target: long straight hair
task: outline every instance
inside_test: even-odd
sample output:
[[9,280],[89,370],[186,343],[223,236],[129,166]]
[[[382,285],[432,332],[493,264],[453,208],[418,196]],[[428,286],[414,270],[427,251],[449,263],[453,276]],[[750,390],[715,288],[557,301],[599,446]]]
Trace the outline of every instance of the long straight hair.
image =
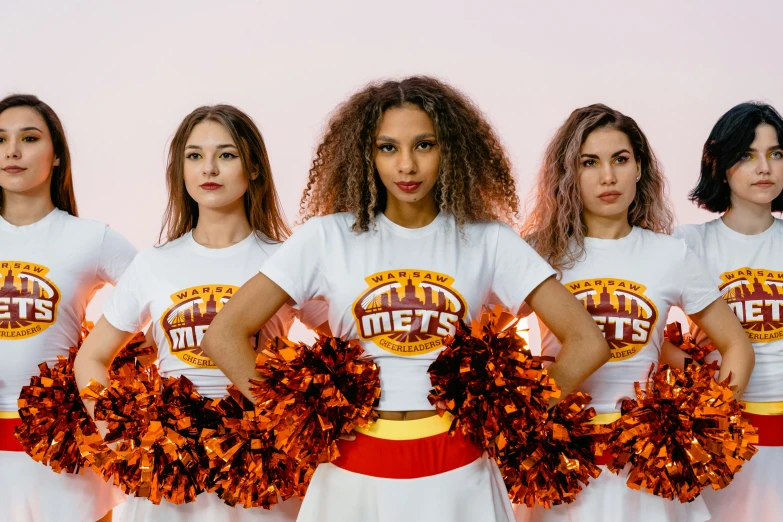
[[[55,157],[60,160],[59,164],[53,168],[50,189],[50,194],[53,206],[74,216],[79,216],[73,188],[71,168],[70,153],[63,126],[58,116],[50,106],[33,95],[27,94],[12,94],[0,100],[0,113],[14,107],[28,107],[36,111],[42,118],[46,124],[51,137]],[[4,207],[4,197],[2,188],[0,188],[0,212]]]
[[203,121],[213,121],[223,126],[231,135],[237,146],[244,171],[248,179],[248,188],[244,196],[245,214],[252,229],[275,242],[284,241],[290,234],[275,186],[265,145],[261,133],[250,117],[235,107],[228,105],[201,106],[186,116],[175,133],[169,151],[167,174],[168,202],[160,234],[159,241],[171,241],[185,235],[197,225],[199,215],[198,204],[187,192],[184,180],[184,160],[187,141],[194,127]]

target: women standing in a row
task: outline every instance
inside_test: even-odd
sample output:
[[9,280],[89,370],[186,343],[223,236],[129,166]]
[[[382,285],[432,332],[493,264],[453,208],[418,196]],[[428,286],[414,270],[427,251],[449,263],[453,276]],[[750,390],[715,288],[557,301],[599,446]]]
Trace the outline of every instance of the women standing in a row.
[[[578,388],[592,395],[592,405],[607,422],[615,419],[621,398],[634,396],[634,382],[644,383],[652,364],[658,363],[667,316],[672,306],[678,306],[709,334],[724,357],[721,379],[731,374],[737,397],[741,395],[753,367],[753,353],[745,335],[700,262],[683,241],[669,236],[673,217],[665,196],[665,178],[645,136],[632,118],[603,105],[594,105],[575,110],[550,142],[539,176],[531,213],[523,228],[523,235],[559,272],[562,283],[582,302],[604,334],[612,352],[611,359]],[[603,466],[603,473],[577,496],[574,503],[557,506],[551,510],[518,508],[517,520],[566,521],[573,522],[650,521],[702,522],[711,518],[701,499],[685,505],[627,487],[622,473],[616,477]],[[559,357],[562,352],[558,334],[543,324],[542,329],[542,355]]]
[[554,278],[552,269],[502,221],[517,213],[518,202],[507,156],[491,127],[465,95],[432,78],[415,77],[370,85],[351,97],[333,114],[314,161],[302,206],[308,220],[225,307],[204,339],[203,349],[249,398],[249,379],[257,376],[247,334],[263,326],[289,298],[300,304],[318,296],[329,303],[329,326],[337,337],[360,340],[365,351],[377,361],[381,371],[380,419],[353,441],[340,441],[340,459],[317,468],[300,511],[299,521],[489,522],[514,520],[507,494],[496,466],[460,435],[448,436],[449,421],[437,416],[426,398],[431,387],[427,368],[442,349],[442,338],[454,332],[457,321],[478,319],[484,304],[498,301],[516,313],[525,300],[564,343],[561,358],[550,371],[566,394],[609,358],[607,346],[588,314]]
[[0,101],[0,292],[0,350],[3,354],[0,375],[0,519],[11,522],[88,522],[111,517],[111,509],[126,497],[89,469],[80,475],[64,473],[56,474],[25,454],[12,434],[19,423],[17,400],[21,390],[38,371],[37,365],[43,361],[51,365],[78,343],[87,306],[95,292],[106,283],[114,284],[135,256],[136,250],[128,241],[103,223],[78,218],[72,182],[69,150],[62,124],[50,106],[29,95],[12,95]]
[[[108,369],[114,357],[131,336],[153,319],[152,332],[158,350],[158,364],[162,376],[184,376],[191,380],[201,395],[212,398],[225,396],[228,380],[203,351],[202,338],[213,319],[234,294],[281,245],[289,233],[278,199],[264,142],[258,129],[249,117],[231,105],[197,108],[182,121],[171,143],[167,172],[169,202],[162,234],[166,239],[166,244],[140,252],[123,276],[104,308],[104,313],[80,350],[75,367],[77,384],[83,389],[92,379],[108,386]],[[193,503],[178,505],[163,501],[157,506],[143,498],[129,498],[122,519],[129,522],[226,521],[236,522],[256,520],[285,522],[294,520],[300,503],[297,499],[280,503],[271,511],[230,507],[214,494],[202,493]],[[285,305],[263,326],[248,334],[244,341],[257,346],[270,337],[286,336],[296,314],[312,328],[325,322],[325,304],[314,302],[298,312]],[[93,401],[86,401],[89,409],[94,407]]]
[[[742,325],[755,350],[756,364],[743,396],[749,419],[759,432],[758,454],[742,470],[726,490],[703,492],[714,522],[734,521],[777,522],[783,519],[783,365],[783,320],[781,316],[783,301],[783,222],[771,214],[783,210],[783,120],[773,107],[764,104],[744,103],[731,109],[718,120],[704,146],[699,182],[691,194],[691,200],[707,210],[724,214],[719,218],[700,225],[682,225],[674,233],[683,238],[703,262]],[[698,344],[708,343],[711,332],[702,330],[698,323],[690,325]]]

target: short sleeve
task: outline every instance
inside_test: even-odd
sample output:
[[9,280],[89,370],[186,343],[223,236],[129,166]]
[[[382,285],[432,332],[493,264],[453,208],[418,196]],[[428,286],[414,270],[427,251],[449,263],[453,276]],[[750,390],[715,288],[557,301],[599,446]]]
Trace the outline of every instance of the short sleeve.
[[106,225],[101,247],[101,251],[97,270],[98,278],[103,282],[115,285],[125,271],[133,260],[137,253],[136,248],[123,236]]
[[314,298],[323,295],[324,285],[324,280],[321,268],[324,247],[323,218],[316,217],[309,220],[291,235],[263,265],[259,270],[285,291],[293,300],[296,304],[301,305]]
[[115,287],[113,292],[104,304],[103,315],[115,328],[128,332],[134,333],[140,331],[150,321],[150,304],[146,289],[151,284],[149,271],[143,268],[143,261],[138,255],[120,278]]
[[696,255],[687,245],[682,245],[685,250],[684,260],[679,271],[681,279],[681,289],[680,298],[677,304],[685,314],[693,314],[701,311],[713,302],[721,297],[718,289],[714,281],[710,276],[706,268]]
[[491,285],[491,292],[502,305],[514,313],[518,313],[527,296],[545,280],[554,275],[555,271],[551,267],[538,253],[508,226],[503,224],[499,226],[495,257],[494,272]]

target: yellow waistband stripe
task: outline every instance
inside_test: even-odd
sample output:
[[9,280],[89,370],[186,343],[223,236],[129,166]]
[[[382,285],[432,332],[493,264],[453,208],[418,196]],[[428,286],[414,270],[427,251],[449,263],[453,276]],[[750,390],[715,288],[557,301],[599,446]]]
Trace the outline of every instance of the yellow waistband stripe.
[[12,419],[19,418],[19,415],[17,411],[8,412],[2,411],[0,411],[0,419]]
[[753,402],[741,401],[744,406],[744,411],[752,414],[761,415],[783,415],[783,401],[771,402]]
[[621,418],[621,412],[612,412],[610,413],[598,414],[590,420],[589,424],[610,424],[616,421]]
[[390,440],[413,440],[432,436],[447,432],[450,428],[453,417],[447,413],[443,417],[436,415],[422,419],[397,421],[395,420],[378,419],[371,424],[369,428],[355,428],[355,431],[368,436]]

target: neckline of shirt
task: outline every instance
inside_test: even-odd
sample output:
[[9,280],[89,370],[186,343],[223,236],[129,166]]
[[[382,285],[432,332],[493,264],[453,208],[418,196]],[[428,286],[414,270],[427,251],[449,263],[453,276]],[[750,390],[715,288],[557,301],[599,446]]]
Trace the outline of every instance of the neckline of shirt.
[[376,214],[376,220],[381,226],[385,227],[393,233],[400,236],[412,238],[419,238],[436,232],[446,221],[446,217],[443,212],[438,213],[438,214],[432,222],[420,228],[407,228],[397,224],[392,221],[382,213]]
[[206,247],[200,244],[193,238],[192,231],[189,231],[186,237],[187,244],[191,250],[195,251],[198,255],[215,258],[223,258],[233,255],[249,246],[254,242],[261,239],[256,237],[256,232],[252,232],[243,240],[233,245],[222,248],[212,248]]
[[30,233],[46,227],[54,220],[62,214],[68,214],[64,211],[56,208],[41,219],[31,224],[18,226],[10,223],[0,216],[0,229],[10,232],[17,233]]
[[640,234],[642,229],[639,227],[633,226],[629,234],[621,238],[615,239],[608,239],[589,237],[585,237],[584,240],[585,247],[598,248],[615,248],[626,244],[634,240]]
[[762,232],[758,234],[747,235],[734,230],[724,223],[721,217],[714,220],[719,231],[724,234],[736,239],[746,241],[755,241],[766,240],[767,237],[777,232],[782,225],[783,221],[779,219],[775,218],[772,225]]

